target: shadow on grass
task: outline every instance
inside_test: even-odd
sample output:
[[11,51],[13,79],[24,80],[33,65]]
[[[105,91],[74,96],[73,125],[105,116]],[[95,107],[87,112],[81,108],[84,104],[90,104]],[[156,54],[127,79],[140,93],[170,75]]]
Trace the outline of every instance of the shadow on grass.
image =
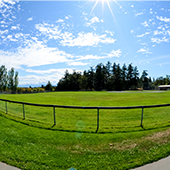
[[[144,131],[151,131],[153,130],[166,128],[170,127],[170,122],[169,120],[169,124],[165,123],[153,125],[153,127],[144,127],[143,125],[135,126],[126,126],[126,128],[124,127],[114,127],[114,131],[109,131],[109,128],[108,131],[100,131],[100,129],[99,127],[99,131],[96,133],[96,128],[94,131],[90,130],[82,130],[81,133],[86,133],[99,134],[106,134],[123,133],[128,133]],[[37,128],[42,129],[54,131],[69,132],[81,132],[77,130],[65,129],[57,128],[57,125],[46,124],[42,122],[35,120],[27,120],[13,115],[7,114],[1,111],[0,112],[0,116],[11,120],[28,126]]]

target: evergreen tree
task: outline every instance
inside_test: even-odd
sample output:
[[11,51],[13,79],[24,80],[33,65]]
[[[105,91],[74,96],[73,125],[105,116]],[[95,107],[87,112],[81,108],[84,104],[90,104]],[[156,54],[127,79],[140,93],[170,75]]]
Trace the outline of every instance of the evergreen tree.
[[119,91],[123,89],[123,85],[122,81],[123,83],[122,78],[122,71],[119,64],[118,64],[115,71],[114,78],[114,89],[117,91]]
[[49,80],[46,86],[45,85],[45,90],[50,91],[52,91],[52,85],[50,81]]
[[87,89],[91,89],[90,90],[94,89],[94,73],[95,75],[93,67],[89,67],[91,68],[88,70],[86,77],[87,75]]
[[138,82],[139,80],[139,76],[138,78],[139,74],[137,67],[136,65],[133,70],[133,83],[134,89],[137,89]]
[[149,83],[147,75],[148,76],[147,70],[143,70],[141,78],[143,86],[144,91],[145,90],[148,90],[149,88]]
[[102,67],[102,63],[101,63],[97,65],[96,68],[95,78],[94,81],[95,79],[94,85],[95,83],[95,89],[99,91],[102,90],[103,80]]
[[125,64],[124,64],[122,68],[122,80],[123,90],[126,90],[127,88],[127,68]]
[[133,81],[133,75],[134,77],[133,72],[133,68],[132,64],[133,63],[129,64],[127,71],[127,87],[128,89],[132,88],[133,83],[132,79]]

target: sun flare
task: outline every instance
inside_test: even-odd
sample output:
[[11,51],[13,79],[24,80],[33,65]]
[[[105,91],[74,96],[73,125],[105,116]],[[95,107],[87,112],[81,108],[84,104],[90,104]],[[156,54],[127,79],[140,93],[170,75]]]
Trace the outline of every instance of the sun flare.
[[96,1],[91,11],[91,13],[92,13],[99,2],[103,3],[102,4],[102,8],[103,8],[105,3],[106,3],[115,21],[115,18],[112,10],[109,2],[112,1],[116,3],[117,3],[116,0],[90,0],[92,1]]

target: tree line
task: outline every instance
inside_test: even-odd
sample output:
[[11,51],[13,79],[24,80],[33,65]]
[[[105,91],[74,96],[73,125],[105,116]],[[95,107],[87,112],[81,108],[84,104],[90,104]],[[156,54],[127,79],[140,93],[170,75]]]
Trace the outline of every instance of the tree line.
[[95,67],[90,67],[90,69],[86,71],[87,70],[84,70],[83,75],[81,72],[77,72],[74,70],[72,74],[70,74],[67,69],[64,75],[64,77],[60,79],[57,86],[57,90],[66,91],[88,90],[95,90],[99,91],[104,90],[117,90],[115,91],[134,89],[141,88],[146,90],[153,89],[154,84],[153,84],[152,80],[148,76],[147,70],[143,70],[143,71],[140,77],[139,76],[139,72],[137,66],[133,66],[131,62],[127,67],[125,63],[121,68],[120,64],[113,63],[113,65],[109,60],[106,65],[100,63],[94,68]]
[[3,64],[0,68],[0,89],[1,93],[3,91],[17,91],[17,89],[19,82],[18,77],[18,73],[17,71],[15,72],[14,68],[11,68],[8,72],[7,69]]

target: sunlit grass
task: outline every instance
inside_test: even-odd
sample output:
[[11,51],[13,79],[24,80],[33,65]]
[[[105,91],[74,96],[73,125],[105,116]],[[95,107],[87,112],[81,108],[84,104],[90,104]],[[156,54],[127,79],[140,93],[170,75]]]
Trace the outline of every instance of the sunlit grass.
[[[30,103],[47,104],[61,105],[80,106],[128,106],[149,105],[164,104],[168,103],[169,99],[169,92],[163,93],[119,93],[97,92],[57,92],[53,93],[28,94],[10,95],[1,95],[1,98],[17,101],[21,101]],[[53,108],[32,106],[24,105],[25,113],[25,119],[39,122],[55,129],[75,131],[77,130],[76,123],[81,120],[84,124],[82,130],[82,131],[91,132],[95,132],[97,124],[97,109],[75,109],[55,108],[56,124],[54,127],[54,121]],[[116,132],[118,129],[124,131],[128,129],[128,128],[139,129],[141,124],[141,117],[142,109],[129,109],[113,110],[109,109],[105,110],[100,108],[99,113],[100,117],[99,124],[99,132]],[[156,108],[144,109],[144,116],[143,123],[144,127],[150,128],[153,126],[163,125],[169,123],[170,114],[169,111],[169,107],[163,107],[161,108]],[[23,106],[19,104],[8,103],[8,114],[22,118],[23,118]],[[0,101],[0,109],[6,113],[5,103],[6,102]]]
[[[143,122],[145,130],[140,127],[141,109],[129,110],[100,110],[100,126],[98,134],[94,133],[96,129],[96,120],[97,110],[91,110],[69,109],[56,108],[56,126],[53,127],[53,109],[49,108],[30,106],[25,106],[26,119],[24,121],[22,116],[23,109],[22,105],[8,103],[8,114],[6,114],[5,103],[0,101],[0,131],[0,160],[25,170],[52,169],[62,170],[73,167],[77,169],[123,169],[130,169],[159,159],[170,154],[170,136],[169,107],[159,108],[144,109],[144,118]],[[169,96],[170,92],[160,93],[123,93],[93,92],[57,92],[53,93],[32,94],[12,95],[0,95],[0,98],[11,100],[43,104],[48,104],[88,106],[130,106],[143,105],[162,104],[169,103]]]

